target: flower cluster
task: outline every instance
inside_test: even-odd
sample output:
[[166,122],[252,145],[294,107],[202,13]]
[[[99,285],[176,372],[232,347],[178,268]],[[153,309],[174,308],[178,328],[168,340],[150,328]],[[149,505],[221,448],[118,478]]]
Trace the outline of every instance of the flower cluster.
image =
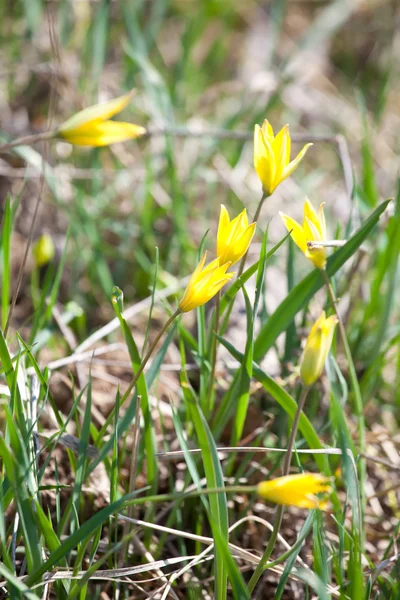
[[235,274],[226,272],[228,268],[240,260],[246,253],[253,237],[255,232],[256,223],[249,224],[246,209],[231,221],[225,206],[221,204],[221,209],[217,237],[216,250],[217,258],[204,268],[207,253],[204,253],[198,265],[192,275],[179,305],[181,312],[187,312],[204,304],[214,297],[221,289]]

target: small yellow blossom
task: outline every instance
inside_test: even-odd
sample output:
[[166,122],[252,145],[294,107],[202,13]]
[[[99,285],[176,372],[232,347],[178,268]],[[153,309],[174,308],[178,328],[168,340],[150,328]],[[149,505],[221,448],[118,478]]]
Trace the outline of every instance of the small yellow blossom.
[[323,206],[323,202],[320,206],[318,215],[307,198],[304,207],[304,217],[302,226],[290,217],[280,212],[280,215],[293,240],[307,258],[313,262],[314,266],[320,269],[325,269],[326,263],[326,251],[324,246],[312,248],[307,244],[310,242],[324,242],[326,239],[326,227]]
[[54,258],[55,254],[55,246],[51,236],[47,233],[43,233],[37,240],[33,246],[32,250],[36,265],[39,268],[47,264]]
[[324,367],[325,362],[331,346],[334,332],[338,320],[335,314],[327,318],[323,310],[321,314],[314,324],[308,336],[302,357],[300,367],[300,372],[303,383],[308,386],[312,385],[320,376]]
[[262,482],[257,487],[257,492],[262,498],[278,504],[288,505],[311,509],[317,509],[325,510],[328,505],[327,501],[319,498],[315,495],[321,493],[326,494],[330,492],[329,479],[320,474],[304,473],[303,474],[289,475]]
[[250,225],[248,223],[246,208],[235,218],[231,221],[227,210],[224,205],[221,205],[220,216],[217,237],[217,255],[220,259],[220,263],[223,264],[230,262],[232,265],[242,258],[247,251],[255,232],[256,224],[255,222]]
[[218,258],[205,267],[206,253],[205,251],[198,265],[192,275],[182,298],[179,304],[179,309],[183,312],[188,312],[206,303],[234,276],[234,273],[225,273],[231,263],[227,262],[220,266],[220,259]]
[[289,131],[289,126],[285,125],[275,137],[272,127],[268,121],[264,120],[262,127],[255,125],[254,138],[254,166],[263,187],[264,193],[270,195],[282,181],[292,174],[304,156],[308,149],[313,144],[306,144],[294,160],[290,162],[291,144],[291,139]]
[[57,131],[57,136],[74,145],[99,147],[104,146],[134,138],[138,138],[146,133],[146,129],[136,124],[108,120],[113,116],[122,111],[129,103],[134,92],[131,92],[108,102],[91,106],[77,113],[61,125]]

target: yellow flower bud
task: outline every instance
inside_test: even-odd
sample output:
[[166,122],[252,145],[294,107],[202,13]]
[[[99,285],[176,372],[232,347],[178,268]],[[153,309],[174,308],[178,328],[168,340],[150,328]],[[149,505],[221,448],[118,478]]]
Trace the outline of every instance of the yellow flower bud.
[[224,264],[230,262],[232,265],[239,261],[247,251],[255,232],[256,223],[248,224],[247,214],[245,209],[235,218],[231,221],[227,210],[224,205],[221,205],[220,216],[217,237],[217,255],[220,260],[220,264]]
[[300,367],[300,374],[304,385],[309,386],[313,384],[320,376],[324,367],[325,362],[331,346],[334,332],[338,320],[335,314],[327,318],[324,310],[314,324],[309,334],[302,357]]
[[183,312],[188,312],[206,303],[234,276],[234,273],[225,273],[231,264],[229,261],[221,266],[219,257],[205,267],[206,253],[205,251],[198,265],[192,275],[182,298],[179,304],[179,309]]
[[308,242],[322,242],[326,240],[326,225],[322,203],[317,214],[309,200],[307,199],[304,206],[304,213],[303,226],[290,217],[280,212],[280,215],[293,240],[306,257],[312,261],[315,267],[321,269],[325,269],[326,263],[326,252],[325,247],[309,248]]
[[261,182],[265,194],[270,195],[282,181],[292,174],[304,156],[308,149],[313,144],[306,144],[294,160],[290,162],[291,144],[291,139],[288,125],[284,126],[279,133],[275,136],[272,128],[268,121],[264,120],[262,127],[256,124],[254,134],[254,167]]
[[55,254],[55,247],[52,238],[48,233],[43,233],[38,239],[33,246],[32,250],[36,265],[39,268],[47,264],[54,258]]
[[293,506],[310,509],[319,509],[324,510],[328,507],[328,502],[317,497],[316,494],[328,494],[330,491],[329,479],[320,474],[304,473],[303,474],[289,475],[281,477],[268,481],[261,482],[257,488],[257,492],[261,497],[274,503]]
[[107,102],[91,106],[77,113],[61,125],[57,131],[57,136],[74,145],[95,147],[106,146],[117,142],[121,142],[133,138],[138,138],[146,133],[146,129],[136,124],[108,120],[113,116],[123,110],[131,100],[134,91]]

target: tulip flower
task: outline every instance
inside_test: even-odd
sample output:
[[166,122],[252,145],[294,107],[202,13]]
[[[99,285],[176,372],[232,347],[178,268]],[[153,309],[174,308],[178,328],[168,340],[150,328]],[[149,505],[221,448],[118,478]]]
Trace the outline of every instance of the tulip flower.
[[306,144],[294,160],[290,162],[291,144],[291,139],[288,125],[284,126],[279,133],[275,136],[272,128],[268,121],[264,120],[262,127],[255,125],[254,138],[254,166],[258,176],[263,186],[264,194],[271,195],[278,185],[285,179],[293,173],[309,148],[312,144]]
[[180,311],[187,312],[192,310],[208,302],[234,275],[234,273],[225,273],[231,263],[227,262],[220,266],[220,259],[218,258],[205,267],[206,253],[205,251],[198,265],[192,275],[182,298],[179,304]]
[[303,474],[289,475],[270,480],[259,483],[257,487],[257,492],[262,498],[278,504],[296,506],[302,508],[325,510],[328,505],[327,501],[316,496],[319,493],[326,494],[330,492],[329,479],[320,474],[304,473]]
[[255,232],[256,224],[255,222],[250,225],[248,223],[246,208],[236,217],[231,221],[227,210],[224,205],[221,205],[220,216],[217,237],[217,255],[220,260],[220,265],[229,262],[233,265],[242,258],[247,251]]
[[313,384],[320,377],[328,354],[331,347],[334,332],[338,319],[334,314],[326,319],[325,311],[322,311],[321,315],[314,324],[309,334],[303,353],[300,366],[300,374],[304,385],[309,386]]
[[320,206],[318,215],[307,198],[304,207],[304,213],[303,226],[290,217],[280,212],[280,215],[293,240],[307,258],[313,262],[314,266],[320,269],[325,269],[326,263],[326,252],[325,247],[310,247],[308,242],[322,242],[326,240],[326,227],[323,206],[323,202]]
[[109,120],[113,116],[122,111],[129,103],[132,97],[133,93],[131,92],[108,102],[91,106],[77,113],[61,125],[57,131],[57,136],[74,145],[99,147],[104,146],[134,138],[138,138],[146,133],[146,129],[136,124]]

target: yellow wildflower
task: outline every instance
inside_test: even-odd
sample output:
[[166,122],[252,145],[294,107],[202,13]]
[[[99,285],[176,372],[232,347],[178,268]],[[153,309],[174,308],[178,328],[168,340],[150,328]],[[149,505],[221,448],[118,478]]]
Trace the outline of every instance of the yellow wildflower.
[[146,133],[146,129],[136,124],[108,120],[113,116],[122,111],[129,103],[134,92],[131,92],[108,102],[91,106],[79,112],[63,123],[57,130],[57,136],[74,145],[99,147],[104,146],[134,138],[138,138]]
[[231,263],[227,262],[220,266],[220,259],[218,258],[205,267],[206,253],[205,251],[198,265],[192,275],[182,298],[179,304],[179,309],[183,312],[188,312],[208,302],[234,275],[234,273],[225,273]]
[[304,217],[302,226],[290,217],[280,212],[280,215],[293,240],[307,258],[313,262],[314,266],[320,269],[324,269],[326,265],[326,251],[324,246],[313,248],[309,246],[309,242],[322,242],[326,240],[326,227],[323,206],[323,202],[320,206],[318,215],[307,198],[304,207]]
[[227,210],[224,205],[221,205],[220,216],[217,237],[217,255],[220,259],[221,265],[229,262],[233,265],[246,253],[255,232],[256,224],[255,222],[250,225],[248,223],[246,208],[236,217],[231,221]]
[[278,504],[288,505],[311,509],[319,509],[324,510],[328,507],[328,502],[317,497],[316,494],[321,493],[326,494],[330,492],[329,479],[320,474],[304,473],[303,474],[289,475],[262,482],[257,486],[257,491],[260,496],[265,499]]
[[54,258],[55,254],[55,246],[51,236],[47,233],[43,233],[37,240],[33,246],[32,250],[36,265],[39,268],[47,264]]
[[301,361],[300,368],[300,372],[303,383],[308,386],[312,385],[320,377],[328,354],[332,343],[334,331],[338,320],[335,314],[327,318],[324,310],[321,314],[312,327],[306,342]]
[[264,120],[262,127],[255,125],[254,138],[254,166],[258,176],[261,181],[263,188],[265,194],[270,195],[283,180],[293,173],[309,148],[313,144],[307,143],[293,161],[290,162],[291,144],[291,139],[289,131],[289,126],[285,125],[275,137],[272,127],[268,121]]

